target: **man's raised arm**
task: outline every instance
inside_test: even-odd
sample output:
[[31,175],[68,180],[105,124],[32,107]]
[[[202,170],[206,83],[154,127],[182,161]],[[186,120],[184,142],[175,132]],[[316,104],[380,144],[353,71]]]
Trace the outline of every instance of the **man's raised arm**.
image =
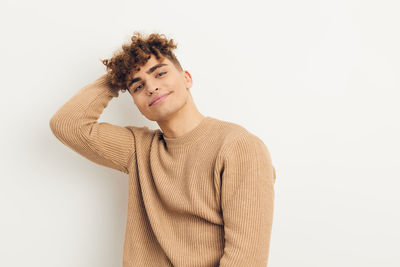
[[135,147],[134,136],[128,128],[115,125],[105,122],[100,123],[97,121],[110,100],[114,97],[118,97],[118,92],[112,91],[110,86],[108,74],[104,74],[91,83],[82,88],[62,106],[58,110],[51,118],[49,122],[51,130],[57,139],[70,148],[84,157],[98,164],[118,170],[128,174],[128,162],[135,152]]

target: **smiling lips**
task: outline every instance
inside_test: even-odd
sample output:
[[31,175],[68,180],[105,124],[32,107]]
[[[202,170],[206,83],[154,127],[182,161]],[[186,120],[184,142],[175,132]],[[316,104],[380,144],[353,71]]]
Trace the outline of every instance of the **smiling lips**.
[[160,96],[158,96],[154,99],[153,99],[150,105],[151,106],[160,102],[164,99],[170,94],[167,93]]

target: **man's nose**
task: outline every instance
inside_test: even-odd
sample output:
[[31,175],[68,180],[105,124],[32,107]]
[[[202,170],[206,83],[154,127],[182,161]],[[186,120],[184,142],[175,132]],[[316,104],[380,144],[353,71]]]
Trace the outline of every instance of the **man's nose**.
[[150,95],[151,94],[152,94],[159,89],[157,83],[152,81],[148,81],[147,84],[147,89]]

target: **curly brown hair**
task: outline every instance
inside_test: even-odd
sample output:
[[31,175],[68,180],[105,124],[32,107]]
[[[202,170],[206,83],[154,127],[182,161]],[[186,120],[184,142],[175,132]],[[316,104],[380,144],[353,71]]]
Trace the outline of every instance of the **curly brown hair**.
[[109,76],[109,80],[111,84],[112,90],[117,92],[120,91],[124,92],[129,89],[125,87],[128,77],[130,77],[132,73],[139,71],[140,67],[146,64],[151,55],[155,56],[157,60],[164,58],[168,58],[175,66],[179,70],[183,70],[173,51],[177,46],[173,39],[168,40],[165,34],[153,33],[144,38],[144,35],[136,30],[131,38],[131,43],[122,45],[122,49],[114,53],[111,59],[101,59],[102,62],[106,67]]

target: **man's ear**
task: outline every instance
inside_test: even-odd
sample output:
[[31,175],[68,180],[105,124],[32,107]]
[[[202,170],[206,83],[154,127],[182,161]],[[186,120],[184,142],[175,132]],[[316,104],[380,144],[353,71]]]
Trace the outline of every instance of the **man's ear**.
[[193,83],[191,75],[187,70],[184,70],[183,72],[184,76],[184,80],[186,88],[189,89],[191,88]]

